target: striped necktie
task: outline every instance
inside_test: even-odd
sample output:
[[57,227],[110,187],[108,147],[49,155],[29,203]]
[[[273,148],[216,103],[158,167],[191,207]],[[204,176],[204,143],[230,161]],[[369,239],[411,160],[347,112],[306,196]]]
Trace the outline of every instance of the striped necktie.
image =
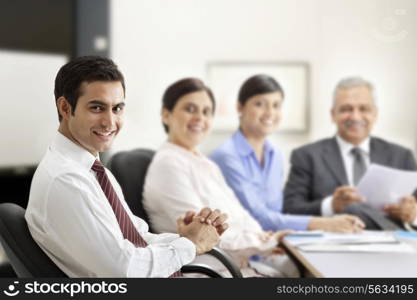
[[[115,191],[105,171],[105,169],[101,162],[96,159],[91,169],[97,174],[97,179],[115,214],[118,223],[123,235],[123,237],[131,242],[137,247],[145,248],[148,244],[142,237],[137,230],[132,221],[128,215]],[[180,277],[182,276],[181,272],[177,271],[170,276],[170,278],[175,277]]]

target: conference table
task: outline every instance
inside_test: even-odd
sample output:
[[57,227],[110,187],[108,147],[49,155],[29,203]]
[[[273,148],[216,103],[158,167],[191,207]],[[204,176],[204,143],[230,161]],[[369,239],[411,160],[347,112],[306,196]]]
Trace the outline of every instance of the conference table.
[[[402,277],[417,277],[417,252],[411,253],[382,253],[374,252],[370,253],[356,252],[313,252],[303,251],[299,249],[293,239],[288,238],[284,238],[282,242],[283,247],[299,268],[302,277],[329,278],[354,278],[363,277],[376,278],[385,277],[389,278]],[[417,249],[417,239],[401,238],[397,239],[411,245]]]

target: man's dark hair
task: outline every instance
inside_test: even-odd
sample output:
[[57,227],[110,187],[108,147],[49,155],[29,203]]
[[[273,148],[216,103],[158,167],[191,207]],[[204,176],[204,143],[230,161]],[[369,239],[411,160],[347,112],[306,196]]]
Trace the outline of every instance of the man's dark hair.
[[280,92],[283,98],[285,96],[282,88],[278,82],[272,77],[268,75],[263,74],[259,74],[251,77],[246,80],[242,85],[239,91],[238,98],[239,103],[243,106],[250,98],[254,96],[259,94],[263,94],[275,92]]
[[[96,81],[119,81],[122,85],[125,93],[125,87],[124,78],[121,72],[119,71],[117,66],[111,59],[98,56],[83,56],[81,57],[77,57],[61,67],[56,76],[54,93],[56,102],[58,98],[64,96],[71,106],[72,114],[74,114],[78,99],[81,95],[81,86],[83,82],[90,83]],[[62,118],[58,110],[59,122]]]
[[[168,87],[165,91],[163,95],[162,102],[162,107],[166,109],[171,112],[172,112],[179,99],[183,96],[190,93],[201,91],[206,91],[213,105],[213,113],[215,109],[215,99],[213,94],[210,88],[205,85],[203,81],[197,78],[185,78],[175,82]],[[164,124],[163,125],[165,132],[169,132],[169,127]]]

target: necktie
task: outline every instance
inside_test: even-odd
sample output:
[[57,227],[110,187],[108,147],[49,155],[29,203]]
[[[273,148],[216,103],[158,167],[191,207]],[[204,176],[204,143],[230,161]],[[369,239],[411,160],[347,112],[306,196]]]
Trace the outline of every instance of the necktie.
[[[124,238],[129,240],[131,242],[137,247],[146,247],[148,244],[142,237],[139,233],[128,215],[115,191],[107,175],[106,175],[104,166],[102,165],[100,161],[96,160],[92,166],[92,170],[96,173],[98,181],[112,208],[117,220],[121,230]],[[183,275],[178,271],[174,273],[169,277],[180,277]]]
[[356,147],[351,150],[354,159],[353,162],[353,181],[355,186],[357,185],[362,177],[366,171],[366,166],[362,152],[359,148]]

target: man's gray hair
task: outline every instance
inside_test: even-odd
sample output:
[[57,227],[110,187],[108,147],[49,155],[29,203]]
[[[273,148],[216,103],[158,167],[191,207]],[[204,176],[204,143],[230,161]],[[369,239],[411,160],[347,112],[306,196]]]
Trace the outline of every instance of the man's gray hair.
[[361,77],[348,77],[341,80],[340,80],[335,89],[333,95],[333,107],[335,107],[336,101],[337,92],[341,89],[346,89],[361,86],[365,86],[370,90],[374,105],[376,106],[377,105],[374,87],[372,83],[366,80]]

